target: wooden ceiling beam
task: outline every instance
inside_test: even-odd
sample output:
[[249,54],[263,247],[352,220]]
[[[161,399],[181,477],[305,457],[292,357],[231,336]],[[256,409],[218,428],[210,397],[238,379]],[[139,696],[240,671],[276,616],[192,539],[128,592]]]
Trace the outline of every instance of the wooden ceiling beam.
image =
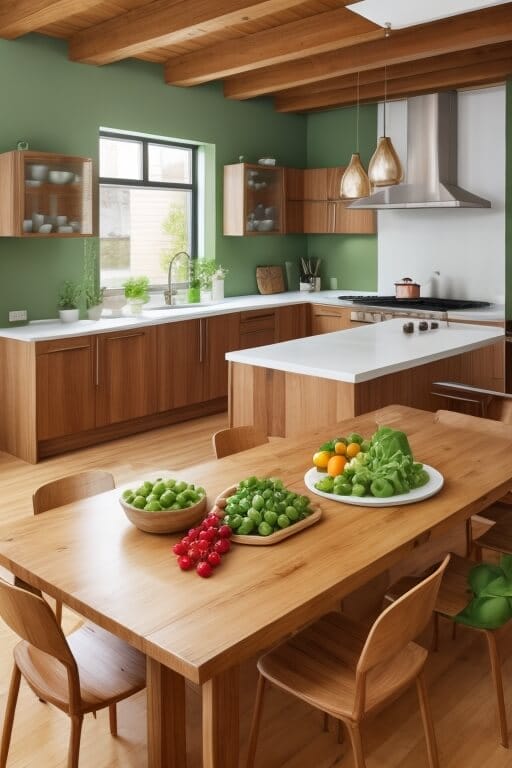
[[[512,59],[508,56],[506,59],[419,75],[388,81],[387,90],[387,99],[404,98],[444,90],[495,84],[502,82],[512,73]],[[349,106],[355,104],[355,87],[322,92],[302,97],[302,101],[296,100],[292,110],[289,102],[281,103],[280,98],[276,96],[275,105],[277,112],[305,112]],[[377,102],[384,100],[384,86],[383,81],[360,87],[360,104]]]
[[506,4],[392,32],[390,37],[337,51],[330,52],[237,75],[226,81],[224,85],[224,93],[227,98],[242,99],[267,94],[318,81],[374,69],[386,62],[387,66],[449,53],[512,40],[512,1]]
[[154,48],[176,44],[197,33],[206,34],[223,27],[254,20],[301,4],[304,0],[210,0],[156,0],[76,33],[69,40],[69,59],[101,65],[138,55]]
[[182,86],[189,86],[227,77],[234,74],[277,63],[374,40],[382,36],[382,28],[343,7],[317,14],[250,35],[223,42],[213,46],[172,59],[165,64],[165,79],[167,83]]
[[52,2],[45,0],[19,0],[15,2],[11,0],[0,0],[0,37],[8,39],[14,39],[22,35],[74,15],[85,12],[89,9],[100,4],[103,0],[56,0]]
[[[504,60],[508,58],[512,61],[512,41],[492,46],[486,46],[468,51],[463,51],[390,66],[387,70],[387,80],[389,84],[394,80],[430,73],[434,74],[440,71],[475,65],[481,66],[490,61]],[[352,88],[354,104],[356,100],[357,72],[347,76],[328,79],[280,92],[275,96],[275,102],[280,111],[300,111],[304,99],[324,92],[342,90]],[[376,83],[383,83],[384,72],[383,68],[360,72],[359,79],[360,87]]]

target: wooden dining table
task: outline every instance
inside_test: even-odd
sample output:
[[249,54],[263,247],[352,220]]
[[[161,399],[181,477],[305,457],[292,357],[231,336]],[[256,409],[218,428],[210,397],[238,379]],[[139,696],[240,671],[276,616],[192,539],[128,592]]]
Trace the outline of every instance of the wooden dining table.
[[[444,475],[445,485],[436,496],[415,504],[377,508],[361,507],[317,497],[323,512],[320,522],[270,547],[235,544],[211,579],[201,579],[193,572],[180,572],[170,548],[181,536],[144,534],[129,523],[119,502],[119,489],[63,506],[35,518],[28,509],[26,517],[0,528],[0,565],[140,649],[147,657],[147,713],[148,765],[152,768],[186,768],[185,680],[199,684],[202,698],[203,768],[237,768],[239,764],[239,668],[241,663],[285,638],[329,610],[338,601],[405,558],[428,538],[443,537],[450,528],[463,522],[512,489],[511,429],[501,431],[498,423],[492,436],[480,434],[469,417],[468,423],[402,406],[390,406],[296,439],[281,439],[221,460],[198,465],[171,474],[205,486],[211,502],[219,492],[250,475],[279,477],[294,491],[305,493],[304,474],[310,468],[312,454],[324,440],[353,431],[370,437],[379,424],[406,431],[416,459],[437,468]],[[133,481],[146,479],[147,472]]]

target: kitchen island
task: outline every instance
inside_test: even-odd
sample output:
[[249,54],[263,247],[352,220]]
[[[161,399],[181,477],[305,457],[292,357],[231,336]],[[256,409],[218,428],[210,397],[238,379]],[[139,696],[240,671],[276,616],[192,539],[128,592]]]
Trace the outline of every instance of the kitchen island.
[[428,410],[435,410],[446,405],[431,393],[431,382],[438,380],[472,381],[476,366],[483,364],[480,349],[501,343],[504,330],[496,327],[439,322],[439,328],[419,331],[419,321],[414,321],[414,333],[405,334],[402,319],[394,319],[357,328],[252,349],[230,352],[225,356],[229,363],[229,420],[231,426],[253,424],[273,436],[295,436],[307,430],[320,428],[394,402]]

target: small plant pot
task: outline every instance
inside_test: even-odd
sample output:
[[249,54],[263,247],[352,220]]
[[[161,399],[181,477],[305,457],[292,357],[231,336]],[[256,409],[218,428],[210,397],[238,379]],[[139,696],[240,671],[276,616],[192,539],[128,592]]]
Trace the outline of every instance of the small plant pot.
[[99,320],[102,314],[103,308],[103,304],[98,304],[87,309],[88,318],[95,321]]
[[218,279],[214,278],[212,282],[212,300],[217,301],[224,299],[224,279]]
[[134,316],[138,316],[142,313],[142,309],[145,301],[141,299],[127,299],[127,314]]
[[190,287],[188,288],[187,297],[188,303],[199,303],[200,301],[200,287]]
[[66,323],[77,322],[79,319],[79,309],[59,309],[59,315],[61,322]]

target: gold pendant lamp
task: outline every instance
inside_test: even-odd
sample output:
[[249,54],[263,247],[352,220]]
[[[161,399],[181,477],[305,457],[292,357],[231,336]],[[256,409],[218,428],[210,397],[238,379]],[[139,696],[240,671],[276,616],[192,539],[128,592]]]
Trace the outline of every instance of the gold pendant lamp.
[[350,162],[345,171],[342,177],[340,187],[340,197],[346,199],[354,199],[369,196],[371,191],[369,178],[361,162],[359,151],[359,71],[357,74],[357,95],[356,118],[356,153],[352,154]]
[[[371,184],[375,187],[382,187],[400,184],[403,178],[403,169],[398,155],[392,144],[391,140],[386,134],[387,85],[387,66],[384,67],[384,101],[383,124],[383,136],[378,139],[377,147],[370,161],[368,174]],[[386,26],[386,37],[389,37],[390,30],[390,26],[389,22]]]

